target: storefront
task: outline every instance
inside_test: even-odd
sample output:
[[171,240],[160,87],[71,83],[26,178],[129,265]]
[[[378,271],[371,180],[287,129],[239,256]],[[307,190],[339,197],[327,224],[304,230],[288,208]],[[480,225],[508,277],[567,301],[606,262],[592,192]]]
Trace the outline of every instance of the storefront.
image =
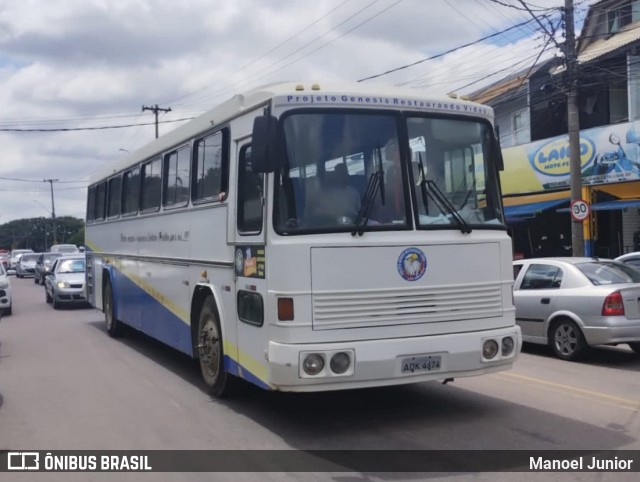
[[[568,189],[570,180],[568,139],[566,135],[504,149],[505,169],[502,175],[503,199],[507,221],[513,240],[515,257],[529,257],[571,255],[571,218],[569,212],[570,195]],[[640,137],[637,133],[636,123],[624,123],[581,131],[580,142],[581,171],[583,183],[582,196],[591,206],[591,215],[584,223],[585,254],[592,256],[613,257],[638,249],[634,244],[634,233],[640,231]]]

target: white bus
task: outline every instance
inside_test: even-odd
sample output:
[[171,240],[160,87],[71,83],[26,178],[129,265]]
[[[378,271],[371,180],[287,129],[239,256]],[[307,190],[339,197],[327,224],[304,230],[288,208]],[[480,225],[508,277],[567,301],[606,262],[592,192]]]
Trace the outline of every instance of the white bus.
[[328,88],[317,85],[277,84],[237,96],[113,164],[91,180],[88,193],[86,236],[88,301],[104,312],[109,335],[119,336],[125,324],[198,359],[204,380],[213,395],[222,396],[237,376],[268,390],[313,391],[392,385],[483,374],[511,368],[522,346],[512,299],[512,247],[504,222],[499,181],[502,159],[492,125],[493,111],[488,107],[459,100],[422,98],[417,92],[352,84]]

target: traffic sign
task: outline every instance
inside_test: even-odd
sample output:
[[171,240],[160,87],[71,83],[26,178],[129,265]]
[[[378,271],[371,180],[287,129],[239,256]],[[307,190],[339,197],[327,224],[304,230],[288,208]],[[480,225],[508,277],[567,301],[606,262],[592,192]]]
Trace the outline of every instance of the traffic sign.
[[577,221],[583,221],[589,217],[590,213],[590,208],[586,201],[582,200],[576,200],[571,203],[571,208],[570,210],[572,218]]

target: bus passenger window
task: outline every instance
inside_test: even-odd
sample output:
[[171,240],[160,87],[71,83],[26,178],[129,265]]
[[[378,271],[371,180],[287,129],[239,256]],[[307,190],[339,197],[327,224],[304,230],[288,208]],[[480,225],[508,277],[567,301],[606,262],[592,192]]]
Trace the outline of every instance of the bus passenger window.
[[158,210],[160,206],[161,186],[161,164],[160,159],[156,159],[143,165],[142,170],[142,202],[141,211],[147,211]]
[[241,150],[238,166],[237,220],[238,232],[245,234],[256,234],[261,232],[263,221],[263,210],[262,206],[264,178],[263,174],[255,173],[252,168],[251,163],[251,150],[250,146],[246,146]]

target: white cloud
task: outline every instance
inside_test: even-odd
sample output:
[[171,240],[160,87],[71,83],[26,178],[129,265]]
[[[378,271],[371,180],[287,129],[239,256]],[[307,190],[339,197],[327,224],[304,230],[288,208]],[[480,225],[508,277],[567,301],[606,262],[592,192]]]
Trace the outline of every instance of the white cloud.
[[[313,3],[301,0],[180,0],[3,0],[0,10],[0,128],[77,127],[152,122],[153,114],[140,112],[141,105],[170,105],[174,111],[164,119],[187,117],[203,111],[245,89],[276,80],[351,81],[411,63],[472,41],[530,18],[523,12],[483,0],[319,0]],[[97,168],[124,155],[119,149],[133,149],[154,139],[153,125],[125,129],[55,133],[0,133],[3,155],[0,159],[0,177],[38,180],[50,177],[66,181],[85,180]],[[517,62],[538,44],[524,38],[536,32],[535,24],[506,34],[501,41],[477,45],[375,80],[395,84],[406,82],[439,95]],[[48,184],[0,180],[1,221],[46,214],[34,200],[50,206]],[[83,184],[56,184],[56,214],[81,216],[85,205]],[[534,3],[545,7],[563,5],[563,0],[538,0]],[[160,131],[167,132],[173,125],[163,124]]]

